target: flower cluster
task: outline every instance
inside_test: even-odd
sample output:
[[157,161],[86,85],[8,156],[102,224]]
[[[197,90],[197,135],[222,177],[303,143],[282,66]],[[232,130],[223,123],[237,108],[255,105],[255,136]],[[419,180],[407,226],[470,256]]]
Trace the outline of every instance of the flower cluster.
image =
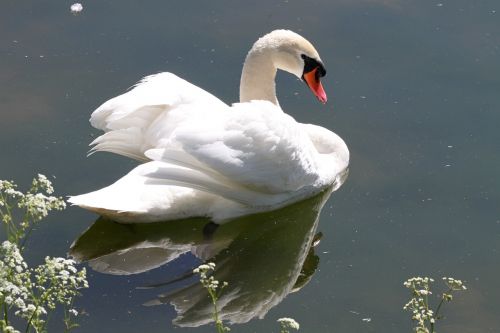
[[467,290],[466,286],[465,286],[461,280],[456,279],[449,277],[442,277],[443,280],[450,290],[457,291]]
[[21,255],[16,245],[11,243],[8,241],[4,241],[0,247],[0,304],[4,303],[7,307],[12,307],[16,309],[24,309],[26,306],[26,302],[28,299],[30,281],[28,267]]
[[[31,228],[46,216],[52,210],[62,210],[67,206],[62,198],[50,195],[54,192],[52,184],[44,175],[39,174],[32,181],[30,189],[25,193],[18,190],[16,184],[11,181],[0,180],[0,218],[6,229],[8,240],[3,242],[0,247],[0,311],[2,315],[0,321],[0,332],[7,332],[14,333],[18,332],[9,320],[11,314],[26,321],[26,331],[46,332],[46,322],[50,311],[55,309],[59,304],[66,308],[64,321],[67,331],[78,325],[71,322],[71,315],[75,316],[79,313],[71,308],[74,298],[79,294],[79,289],[88,287],[85,268],[78,270],[73,260],[45,257],[45,263],[35,268],[30,268],[22,257],[22,248],[19,244],[24,244]],[[13,218],[18,216],[23,217],[19,220]]]
[[46,304],[49,309],[54,309],[58,303],[69,306],[76,295],[78,295],[78,290],[84,288],[88,288],[88,283],[86,279],[86,271],[84,267],[79,271],[76,269],[74,261],[70,259],[45,257],[45,264],[38,267],[34,270],[36,283],[40,291],[46,294]]
[[[51,210],[63,210],[66,206],[65,201],[60,197],[56,197],[51,195],[54,191],[52,184],[45,175],[39,174],[32,181],[29,191],[25,193],[17,190],[17,186],[13,181],[0,180],[0,217],[7,229],[8,239],[18,244],[22,238],[25,237],[26,231],[35,224],[48,215]],[[16,208],[23,211],[23,217],[19,224],[13,220],[14,211]]]
[[[33,326],[36,331],[42,331],[45,325],[45,318],[48,309],[53,310],[59,304],[67,306],[71,305],[74,297],[79,294],[79,289],[88,287],[85,268],[79,271],[74,266],[74,261],[68,259],[47,257],[44,264],[31,270],[24,260],[17,246],[9,241],[4,241],[0,248],[0,308],[13,311],[15,315],[26,320],[28,326]],[[0,332],[17,332],[14,328],[8,325],[7,319],[2,319],[0,323]]]
[[284,317],[286,318],[281,318],[277,320],[280,323],[281,327],[280,333],[288,333],[288,329],[290,328],[292,329],[299,330],[300,326],[299,323],[292,318],[290,318]]
[[[215,279],[212,275],[208,276],[209,272],[213,271],[215,268],[215,264],[211,262],[210,263],[204,264],[203,264],[199,266],[193,270],[193,273],[201,275],[200,276],[200,281],[203,285],[204,287],[213,291],[214,292],[216,292],[219,287],[219,281]],[[220,290],[226,286],[227,286],[227,282],[223,282],[223,283]]]
[[[43,174],[38,174],[36,178],[33,179],[31,188],[21,199],[18,204],[19,208],[24,208],[29,216],[36,222],[47,216],[50,211],[54,209],[59,211],[67,207],[64,201],[61,197],[55,197],[50,195],[54,192],[51,182]],[[41,193],[44,192],[48,195]]]
[[449,277],[444,277],[442,278],[444,282],[448,287],[448,291],[443,293],[442,297],[443,301],[450,302],[453,298],[452,291],[463,291],[468,289],[466,287],[461,280],[459,280]]
[[17,186],[14,182],[4,180],[0,180],[0,214],[3,222],[7,225],[12,224],[11,207],[10,200],[16,200],[21,198],[25,195],[23,193],[17,190]]
[[31,192],[37,192],[41,190],[46,192],[48,194],[52,194],[54,191],[52,184],[45,175],[41,174],[38,174],[37,177],[32,180]]
[[431,278],[427,277],[413,277],[404,282],[404,286],[412,291],[413,296],[408,303],[404,305],[403,309],[412,312],[412,318],[416,323],[415,331],[418,333],[425,333],[434,332],[434,326],[437,320],[442,318],[438,316],[438,314],[444,301],[452,301],[452,291],[466,290],[466,288],[462,281],[451,278],[443,278],[444,282],[448,286],[448,290],[441,295],[441,300],[434,312],[430,307],[429,302],[429,297],[432,293],[429,285],[435,281]]

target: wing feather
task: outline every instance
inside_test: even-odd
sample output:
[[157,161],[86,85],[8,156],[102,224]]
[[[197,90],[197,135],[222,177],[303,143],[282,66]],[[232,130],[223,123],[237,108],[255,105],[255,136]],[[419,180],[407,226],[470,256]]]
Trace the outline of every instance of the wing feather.
[[[171,73],[161,73],[149,76],[143,79],[129,91],[106,102],[93,112],[90,119],[91,124],[96,128],[107,132],[92,142],[93,147],[90,153],[98,151],[108,151],[141,160],[148,160],[144,155],[145,151],[157,145],[156,139],[159,135],[152,135],[151,127],[158,123],[158,119],[165,119],[169,113],[181,109],[185,109],[191,105],[208,105],[212,108],[227,108],[228,106],[211,94]],[[205,110],[201,107],[187,109],[201,113]],[[168,134],[163,129],[162,138]]]

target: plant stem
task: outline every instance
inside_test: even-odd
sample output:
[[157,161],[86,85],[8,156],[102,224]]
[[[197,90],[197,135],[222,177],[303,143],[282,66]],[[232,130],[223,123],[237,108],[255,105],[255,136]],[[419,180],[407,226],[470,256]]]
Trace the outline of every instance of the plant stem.
[[[435,312],[434,317],[436,321],[439,319],[438,315],[441,308],[444,302],[444,298],[442,295],[441,300],[437,307]],[[434,323],[431,323],[431,332],[429,333],[434,333]],[[446,293],[447,294],[451,293],[453,291],[451,288],[447,290]]]
[[3,303],[4,315],[4,319],[7,326],[9,324],[8,319],[8,313],[7,304],[5,303]]
[[73,302],[74,304],[75,297],[72,297],[71,300],[67,306],[67,307],[64,308],[64,319],[63,319],[65,326],[64,333],[68,333],[75,327],[77,327],[77,325],[71,322],[71,315],[69,312],[69,308],[70,310],[73,306]]
[[[35,300],[36,305],[35,309],[32,315],[31,315],[26,328],[25,333],[28,333],[28,330],[31,325],[31,323],[37,313],[38,309],[40,308],[40,304],[44,304],[51,292],[51,289],[53,285],[52,280],[49,286],[39,299],[36,297],[33,291],[31,292],[34,302]],[[37,328],[34,329],[38,332]]]
[[34,228],[34,222],[32,225],[31,223],[28,230],[23,237],[21,243],[20,241],[19,249],[21,253],[23,252],[25,245],[26,242],[29,237],[29,236]]
[[[2,201],[4,203],[5,211],[4,213],[1,209],[0,212],[2,219],[6,226],[6,233],[8,240],[13,242],[17,244],[19,239],[18,234],[18,230],[14,223],[13,224],[12,208],[7,199],[1,192],[0,195],[1,203]],[[7,219],[5,218],[7,215]]]
[[217,297],[214,292],[214,291],[209,288],[208,290],[209,292],[210,297],[211,297],[214,309],[214,319],[218,333],[224,333],[224,329],[221,322],[220,323],[217,305]]

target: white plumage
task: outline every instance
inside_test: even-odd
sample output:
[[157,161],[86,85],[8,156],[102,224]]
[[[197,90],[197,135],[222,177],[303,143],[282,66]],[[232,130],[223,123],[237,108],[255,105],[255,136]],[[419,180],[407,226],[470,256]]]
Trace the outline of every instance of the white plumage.
[[[285,62],[288,71],[306,74],[304,60],[300,63],[304,69],[289,68],[291,54],[300,59],[305,55],[322,67],[322,63],[312,45],[299,35],[285,30],[277,30],[259,39],[249,53],[243,70],[240,95],[243,102],[229,106],[209,93],[170,73],[161,73],[146,77],[128,92],[106,102],[93,113],[90,120],[91,125],[106,132],[93,141],[91,152],[106,151],[147,162],[139,166],[110,186],[87,194],[71,197],[69,202],[124,222],[147,222],[195,216],[208,216],[219,222],[232,217],[260,211],[275,209],[315,194],[336,181],[348,166],[349,153],[344,141],[331,131],[318,126],[298,123],[282,111],[275,97],[274,77],[279,64]],[[245,101],[244,96],[254,96],[255,100]],[[272,91],[262,88],[272,85]],[[318,97],[318,92],[311,88]]]

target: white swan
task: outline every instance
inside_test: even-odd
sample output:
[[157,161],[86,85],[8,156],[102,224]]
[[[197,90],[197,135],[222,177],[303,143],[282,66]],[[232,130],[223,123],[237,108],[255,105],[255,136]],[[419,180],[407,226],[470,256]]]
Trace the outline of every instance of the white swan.
[[275,77],[277,69],[285,70],[303,79],[319,100],[325,104],[327,98],[320,81],[326,72],[319,56],[312,44],[296,33],[286,30],[276,30],[259,39],[248,53],[243,68],[240,86],[240,102],[229,106],[209,93],[170,73],[160,73],[146,77],[128,92],[106,102],[93,112],[90,121],[92,125],[106,132],[92,142],[92,152],[107,151],[148,162],[140,165],[112,185],[91,193],[70,197],[69,202],[122,222],[150,222],[196,216],[208,216],[218,223],[233,217],[262,211],[273,210],[315,194],[334,183],[340,185],[349,161],[349,152],[343,140],[333,132],[318,126],[299,123],[283,112],[278,103],[275,91]]

